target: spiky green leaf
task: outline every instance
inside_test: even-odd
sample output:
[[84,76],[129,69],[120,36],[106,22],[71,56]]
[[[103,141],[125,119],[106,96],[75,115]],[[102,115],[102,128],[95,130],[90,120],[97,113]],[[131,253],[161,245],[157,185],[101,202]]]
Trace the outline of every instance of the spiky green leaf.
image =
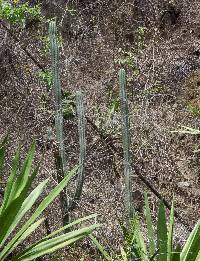
[[200,220],[199,220],[190,234],[184,246],[180,256],[181,261],[196,261],[196,259],[199,255],[200,249]]
[[173,236],[174,220],[174,199],[173,197],[172,204],[170,214],[170,221],[168,231],[168,235],[167,250],[167,261],[171,261],[172,254],[173,248]]
[[64,234],[44,241],[40,243],[33,246],[34,247],[31,246],[23,252],[20,255],[10,261],[29,261],[44,255],[47,254],[52,253],[74,242],[83,238],[89,234],[95,229],[100,226],[96,224],[88,227],[86,227]]
[[157,231],[157,247],[159,250],[157,258],[157,261],[167,261],[167,240],[168,242],[167,233],[167,223],[166,218],[165,207],[163,201],[161,200],[158,213]]
[[91,235],[89,236],[93,243],[97,248],[105,259],[105,260],[110,261],[114,260],[112,258],[105,249],[100,243],[94,236]]
[[33,214],[17,233],[14,237],[9,243],[9,245],[7,248],[7,250],[0,254],[0,259],[1,257],[5,258],[17,244],[20,238],[28,228],[31,224],[32,225],[35,221],[42,213],[46,208],[59,194],[68,183],[71,178],[75,173],[77,169],[77,167],[72,170],[69,173],[51,192],[49,194],[40,204]]

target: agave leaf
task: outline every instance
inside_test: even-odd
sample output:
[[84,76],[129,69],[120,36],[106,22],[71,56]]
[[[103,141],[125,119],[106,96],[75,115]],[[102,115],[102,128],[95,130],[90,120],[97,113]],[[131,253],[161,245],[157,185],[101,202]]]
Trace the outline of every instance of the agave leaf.
[[20,154],[19,153],[19,149],[16,153],[11,165],[11,173],[8,179],[6,186],[4,195],[4,199],[0,210],[0,215],[1,213],[1,211],[7,207],[9,199],[11,192],[16,176],[19,163]]
[[173,197],[172,205],[170,213],[170,222],[168,231],[168,235],[167,250],[167,261],[171,261],[172,254],[173,248],[172,250],[173,244],[173,236],[174,220],[174,199]]
[[12,187],[8,201],[8,203],[14,199],[15,199],[18,197],[25,187],[28,181],[28,179],[31,169],[33,159],[35,151],[35,143],[33,143],[27,155],[26,160],[25,160],[21,170],[20,174],[16,180],[16,181]]
[[[7,239],[10,234],[19,223],[24,216],[27,212],[33,205],[37,199],[41,194],[45,186],[48,181],[48,179],[38,185],[30,194],[25,200],[22,198],[23,203],[22,204],[20,209],[16,215],[13,216],[15,217],[11,219],[10,217],[13,213],[15,209],[15,200],[14,202],[14,206],[13,208],[12,203],[9,207],[9,211],[6,211],[5,213],[5,217],[1,218],[4,220],[7,214],[7,220],[6,218],[5,225],[9,224],[7,225],[3,231],[5,236],[2,243]],[[0,254],[0,257],[9,250],[11,252],[14,248],[22,242],[19,239],[17,242],[17,245],[14,245],[10,250],[9,247],[9,242],[8,244]],[[10,213],[11,211],[11,215]]]
[[147,194],[145,191],[144,195],[145,205],[145,213],[147,228],[147,232],[149,243],[149,250],[150,256],[153,256],[156,250],[155,242],[153,232],[153,224],[152,220],[151,211],[149,205]]
[[48,179],[46,179],[37,186],[23,202],[22,206],[21,206],[20,210],[15,219],[17,225],[24,216],[31,208],[38,198],[42,193],[48,181]]
[[45,219],[46,218],[42,218],[40,219],[34,223],[28,228],[20,239],[21,239],[21,242],[25,239],[33,232],[42,224],[40,223],[43,223]]
[[183,261],[196,261],[196,259],[199,255],[200,249],[200,220],[199,220],[190,234],[183,248],[180,256],[180,260]]
[[[28,181],[25,187],[18,198],[14,199],[9,206],[5,208],[2,212],[0,216],[0,225],[1,223],[0,232],[0,246],[4,244],[5,241],[10,234],[13,230],[18,224],[27,211],[31,208],[35,201],[41,193],[43,189],[43,188],[47,182],[47,180],[41,183],[34,191],[34,193],[31,193],[27,200],[26,197],[28,190],[29,190],[33,180],[35,178],[38,168],[36,168],[31,177],[29,177]],[[3,250],[0,254],[0,258],[1,256],[4,251]]]
[[87,216],[76,220],[67,225],[64,226],[53,232],[49,235],[46,236],[41,239],[42,240],[37,241],[37,243],[33,244],[32,243],[32,248],[35,245],[40,243],[47,239],[52,238],[52,237],[58,235],[56,234],[60,234],[62,231],[66,231],[69,228],[75,225],[79,224],[84,221],[91,219],[97,216],[96,214],[92,214],[92,215]]
[[180,258],[181,248],[180,244],[178,244],[173,252],[172,251],[171,260],[169,261],[180,261]]
[[13,247],[17,245],[17,242],[30,225],[34,223],[35,221],[52,201],[55,199],[68,183],[73,175],[76,173],[77,167],[75,167],[75,168],[71,170],[65,178],[51,191],[47,197],[43,200],[35,211],[32,215],[28,220],[9,243],[8,251],[3,253],[4,254],[3,256],[1,252],[0,258],[4,258],[12,251],[9,249],[13,249]]
[[44,220],[44,218],[42,218],[40,219],[31,225],[22,235],[16,243],[12,248],[13,249],[9,249],[9,253],[11,252],[22,242],[32,233],[39,227]]
[[[82,218],[81,218],[59,229],[47,236],[42,238],[42,239],[31,245],[30,249],[32,249],[40,244],[44,242],[48,242],[48,239],[51,238],[59,233],[60,234],[64,229],[66,232],[66,229],[77,224],[79,224],[84,221],[88,220],[97,216],[96,214],[93,214],[86,217]],[[28,235],[34,231],[33,229],[33,231],[29,231],[31,227],[27,229],[19,240],[20,242],[24,240]],[[19,254],[21,255],[28,251],[28,249],[27,249],[22,253]],[[31,226],[34,226],[35,222],[34,224]]]
[[15,257],[10,260],[11,261],[27,261],[36,260],[37,257],[40,257],[46,254],[48,254],[65,247],[71,244],[84,238],[85,236],[86,235],[81,235],[65,241],[64,243],[57,245],[57,249],[54,250],[50,248],[46,250],[45,248],[44,252],[42,248],[41,251],[37,250],[37,252],[33,253],[28,253],[27,255]]
[[91,215],[78,219],[74,221],[69,224],[66,225],[55,231],[43,238],[43,240],[46,239],[50,238],[65,230],[73,226],[82,222],[90,219],[98,217],[97,216],[97,214],[91,214]]
[[200,259],[200,252],[199,250],[198,256],[197,256],[195,261],[199,261]]
[[31,225],[23,234],[20,238],[16,245],[15,246],[12,250],[13,251],[15,247],[25,240],[28,236],[36,230],[41,224],[42,223],[43,223],[45,218],[42,218],[40,219]]
[[25,261],[32,260],[36,258],[40,257],[46,254],[52,253],[82,238],[91,233],[94,229],[99,227],[99,224],[95,224],[88,227],[83,228],[67,233],[63,235],[58,236],[51,239],[46,240],[38,244],[34,245],[34,247],[31,246],[17,257],[13,259],[10,260],[14,261]]
[[121,250],[121,253],[122,261],[128,261],[127,253],[126,252],[122,246],[120,250]]
[[105,249],[94,236],[90,235],[89,236],[93,243],[98,249],[101,253],[105,259],[105,260],[110,261],[114,260],[112,258]]
[[160,204],[158,214],[157,232],[157,247],[159,250],[157,258],[157,261],[167,261],[167,225],[166,219],[165,208],[163,201],[161,201]]

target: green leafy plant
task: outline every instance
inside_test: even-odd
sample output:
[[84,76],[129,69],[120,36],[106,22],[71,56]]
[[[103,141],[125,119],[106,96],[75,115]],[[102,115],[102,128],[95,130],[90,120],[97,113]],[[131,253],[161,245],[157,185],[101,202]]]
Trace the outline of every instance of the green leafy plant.
[[128,66],[126,67],[131,68],[133,75],[136,76],[140,73],[138,68],[136,60],[136,56],[134,48],[130,49],[132,50],[126,51],[121,48],[119,48],[118,53],[119,54],[119,58],[115,59],[115,63],[120,65],[121,66]]
[[[44,55],[48,55],[49,54],[50,46],[50,39],[48,35],[44,35],[46,36],[40,36],[40,40],[42,44],[41,50]],[[63,43],[63,39],[61,34],[57,36],[57,40],[58,48],[62,47]]]
[[13,24],[26,25],[24,24],[28,21],[35,20],[42,20],[41,9],[39,5],[32,6],[34,7],[29,6],[29,2],[20,4],[19,2],[21,1],[12,1],[14,2],[4,0],[0,0],[0,19],[6,20],[7,21]]
[[140,70],[138,64],[138,58],[144,48],[144,42],[145,28],[143,27],[138,27],[134,34],[135,40],[134,46],[127,50],[125,50],[121,48],[119,48],[117,57],[114,61],[115,63],[120,65],[120,66],[124,67],[126,66],[131,71],[131,75],[132,76],[128,77],[127,81],[131,81],[132,80],[134,76],[138,76],[140,74]]
[[53,80],[52,77],[52,72],[50,70],[47,70],[39,72],[39,75],[38,73],[39,79],[41,79],[47,86],[47,91],[49,91],[51,89]]
[[63,118],[66,120],[74,118],[76,114],[76,100],[75,102],[76,98],[75,95],[74,95],[69,91],[62,91],[62,100],[63,114]]
[[[28,246],[20,252],[14,253],[17,247],[23,242],[32,234],[37,230],[44,220],[41,216],[43,212],[66,186],[72,177],[76,172],[77,167],[70,171],[60,183],[37,205],[37,201],[39,197],[43,193],[44,189],[48,182],[48,179],[45,180],[29,193],[32,188],[33,182],[39,170],[39,165],[32,170],[32,165],[35,149],[35,145],[33,144],[30,149],[24,162],[23,163],[21,168],[19,168],[20,156],[20,152],[18,149],[17,151],[11,165],[11,172],[5,188],[3,200],[1,204],[0,211],[0,260],[22,261],[29,260],[33,260],[36,258],[65,247],[83,238],[91,233],[99,225],[95,224],[77,229],[71,230],[71,232],[63,233],[67,229],[79,224],[84,221],[93,219],[97,215],[92,215],[75,221],[57,230]],[[5,160],[6,142],[5,138],[0,144],[0,169],[2,174]],[[26,214],[30,211],[35,203],[37,208],[25,219]]]
[[135,258],[137,259],[135,260],[142,260],[146,261],[147,260],[146,255],[146,251],[147,253],[146,247],[144,243],[140,229],[139,219],[136,214],[133,219],[130,222],[130,226],[128,230],[125,225],[121,224],[121,228],[123,232],[124,240],[124,245],[125,246],[121,247],[121,252],[118,256],[117,254],[117,260],[131,260]]
[[163,92],[165,89],[165,87],[161,85],[162,84],[158,81],[155,81],[155,82],[141,93],[144,93],[142,94],[146,96],[149,95],[154,95],[163,93]]
[[200,118],[200,111],[198,107],[199,106],[195,106],[191,104],[188,105],[188,110],[195,116],[198,118]]
[[112,135],[115,136],[119,134],[120,133],[119,116],[118,118],[119,106],[120,102],[118,97],[115,97],[111,99],[109,105],[108,104],[107,110],[103,111],[101,110],[100,106],[96,106],[95,112],[95,124],[102,133],[106,136]]
[[121,247],[121,254],[113,254],[114,258],[112,258],[100,243],[92,236],[90,236],[93,242],[102,254],[106,260],[111,261],[111,260],[126,261],[130,260],[151,261],[200,261],[200,219],[196,224],[183,247],[182,247],[174,242],[174,202],[173,200],[168,223],[166,216],[166,210],[164,205],[161,200],[159,205],[156,234],[154,232],[154,226],[152,221],[152,217],[146,192],[145,194],[145,211],[146,225],[147,227],[145,237],[141,231],[139,218],[136,214],[131,222],[130,228],[128,230],[125,226],[121,226],[123,231],[124,239],[124,246]]
[[135,35],[136,33],[136,42],[135,40],[136,48],[135,46],[136,53],[140,53],[144,48],[145,47],[144,40],[145,32],[146,28],[141,26],[140,25],[137,29]]

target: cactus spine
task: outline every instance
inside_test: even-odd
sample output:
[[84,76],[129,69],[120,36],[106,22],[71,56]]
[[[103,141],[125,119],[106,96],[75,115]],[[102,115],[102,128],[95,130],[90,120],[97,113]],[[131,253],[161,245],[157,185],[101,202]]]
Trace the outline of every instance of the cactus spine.
[[[57,179],[59,183],[64,177],[66,169],[66,164],[64,144],[63,119],[62,96],[60,79],[59,70],[59,53],[56,35],[56,22],[51,20],[49,27],[50,49],[51,53],[52,67],[53,87],[54,91],[55,105],[55,123],[56,135],[57,147],[54,153],[57,172]],[[86,148],[85,125],[85,118],[83,100],[83,96],[81,92],[77,92],[76,97],[76,101],[78,121],[78,127],[80,148],[79,163],[79,168],[77,178],[75,191],[73,196],[71,200],[68,198],[66,189],[60,193],[60,199],[62,208],[63,218],[63,224],[65,225],[69,223],[69,214],[74,208],[77,201],[81,198],[82,190],[84,179],[85,166]]]
[[124,196],[125,206],[127,214],[129,221],[133,218],[134,212],[133,206],[132,203],[132,187],[131,166],[130,145],[130,139],[129,126],[130,128],[129,116],[128,103],[126,91],[126,74],[124,69],[120,69],[119,73],[119,77],[120,97],[121,116],[122,124],[122,139],[123,145],[124,165],[124,175],[125,185]]

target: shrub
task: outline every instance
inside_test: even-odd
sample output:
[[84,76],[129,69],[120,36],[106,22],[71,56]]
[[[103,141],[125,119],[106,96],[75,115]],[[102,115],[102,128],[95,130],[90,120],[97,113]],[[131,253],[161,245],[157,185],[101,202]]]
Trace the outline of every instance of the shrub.
[[16,24],[25,25],[26,20],[27,21],[34,20],[40,20],[42,16],[41,15],[41,10],[39,5],[37,5],[32,7],[27,3],[21,3],[23,4],[17,3],[20,1],[12,1],[0,0],[0,19],[6,20],[7,21],[13,24]]

